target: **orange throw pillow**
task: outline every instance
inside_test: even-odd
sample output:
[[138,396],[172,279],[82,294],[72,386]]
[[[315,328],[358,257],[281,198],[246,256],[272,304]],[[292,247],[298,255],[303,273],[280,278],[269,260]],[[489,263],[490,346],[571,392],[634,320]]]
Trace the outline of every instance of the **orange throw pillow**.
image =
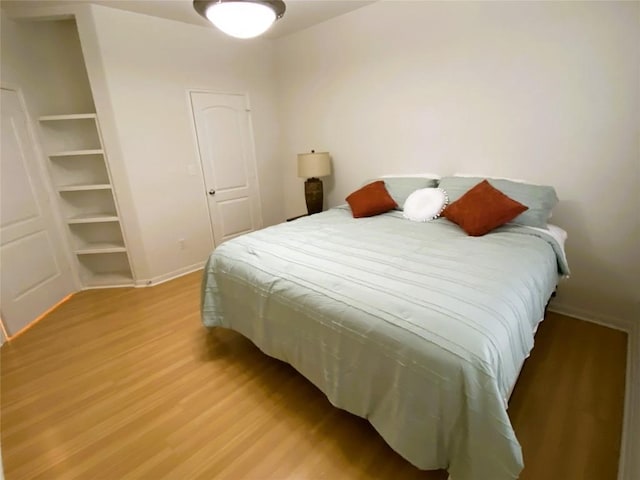
[[481,236],[506,223],[528,209],[528,207],[512,199],[494,187],[485,179],[472,188],[456,201],[449,205],[444,211],[442,215],[460,226],[469,236]]
[[351,208],[352,212],[354,218],[369,217],[384,213],[397,207],[396,203],[388,192],[383,181],[379,180],[366,185],[349,195],[346,200]]

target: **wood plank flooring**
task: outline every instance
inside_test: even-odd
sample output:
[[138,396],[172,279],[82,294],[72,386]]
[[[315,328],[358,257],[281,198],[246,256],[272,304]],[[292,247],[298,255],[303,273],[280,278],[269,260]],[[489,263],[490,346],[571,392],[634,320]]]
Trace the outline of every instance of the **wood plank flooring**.
[[[325,396],[288,365],[267,357],[240,335],[219,328],[209,332],[199,323],[199,272],[152,288],[99,290],[81,292],[1,350],[1,441],[6,480],[33,479],[395,479],[444,480],[445,473],[418,471],[390,449],[366,421],[332,407]],[[536,345],[515,389],[509,411],[527,463],[521,480],[615,480],[620,447],[627,335],[617,331],[550,313],[537,334]]]

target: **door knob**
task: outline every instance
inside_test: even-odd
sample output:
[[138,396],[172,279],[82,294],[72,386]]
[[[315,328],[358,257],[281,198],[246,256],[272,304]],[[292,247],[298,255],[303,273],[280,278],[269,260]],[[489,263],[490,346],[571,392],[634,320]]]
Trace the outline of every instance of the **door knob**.
[[216,191],[214,189],[210,189],[208,193],[212,196],[215,195]]

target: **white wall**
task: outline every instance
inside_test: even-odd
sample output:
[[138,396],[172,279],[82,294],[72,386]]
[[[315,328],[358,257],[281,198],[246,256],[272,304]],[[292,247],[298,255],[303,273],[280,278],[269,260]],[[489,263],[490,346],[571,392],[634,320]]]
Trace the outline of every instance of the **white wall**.
[[[268,225],[281,221],[284,217],[282,206],[278,129],[276,115],[273,46],[267,41],[241,42],[224,37],[212,29],[99,6],[92,6],[77,16],[78,25],[97,110],[100,118],[121,209],[130,212],[132,220],[124,225],[138,280],[158,280],[202,263],[213,248],[205,193],[196,146],[188,95],[189,89],[248,94],[251,102],[264,223]],[[185,250],[180,249],[178,239],[185,239]]]
[[1,58],[2,65],[1,74],[2,81],[18,85],[23,89],[30,115],[36,120],[40,115],[86,112],[93,112],[94,108],[77,32],[74,20],[62,20],[46,22],[16,21],[7,18],[3,12],[1,16],[2,51]]
[[561,200],[552,221],[569,231],[568,254],[573,273],[571,280],[562,284],[555,302],[557,308],[592,317],[637,320],[640,315],[640,147],[638,140],[640,117],[639,73],[640,37],[637,22],[640,6],[637,2],[426,2],[382,1],[277,41],[278,83],[282,125],[286,214],[290,216],[304,212],[302,180],[296,178],[295,154],[313,149],[332,152],[335,175],[325,180],[329,206],[344,203],[344,197],[367,179],[380,174],[434,172],[444,175],[463,172],[518,178],[555,186]]

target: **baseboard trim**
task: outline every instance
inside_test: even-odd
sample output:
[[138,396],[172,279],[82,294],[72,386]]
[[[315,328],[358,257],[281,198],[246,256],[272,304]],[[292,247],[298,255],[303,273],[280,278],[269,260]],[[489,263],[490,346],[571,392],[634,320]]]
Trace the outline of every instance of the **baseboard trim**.
[[180,277],[194,272],[200,270],[204,267],[205,262],[203,261],[179,269],[172,272],[148,279],[142,279],[136,280],[135,285],[136,288],[139,288],[155,286]]
[[548,310],[557,313],[593,323],[605,326],[630,333],[634,327],[636,322],[621,318],[597,313],[556,302],[553,299],[548,306]]
[[614,317],[596,314],[580,309],[552,302],[549,306],[550,311],[623,331],[628,334],[626,380],[622,437],[617,480],[634,480],[640,478],[640,456],[632,454],[640,451],[640,318],[636,321],[622,319]]

